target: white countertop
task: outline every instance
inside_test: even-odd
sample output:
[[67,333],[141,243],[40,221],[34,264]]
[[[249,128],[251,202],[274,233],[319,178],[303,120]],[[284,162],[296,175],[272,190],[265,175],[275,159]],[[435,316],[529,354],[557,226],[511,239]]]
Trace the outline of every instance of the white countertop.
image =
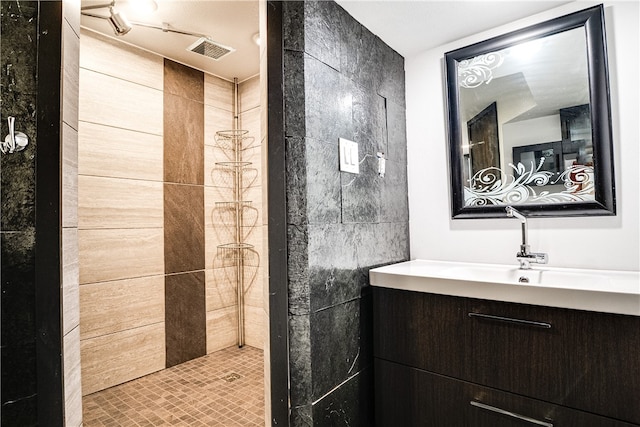
[[[447,295],[546,306],[640,316],[640,272],[634,271],[596,270],[547,267],[543,265],[534,265],[531,270],[521,270],[515,265],[485,264],[439,261],[415,260],[372,269],[369,274],[371,286]],[[519,277],[528,277],[529,283],[519,283]]]

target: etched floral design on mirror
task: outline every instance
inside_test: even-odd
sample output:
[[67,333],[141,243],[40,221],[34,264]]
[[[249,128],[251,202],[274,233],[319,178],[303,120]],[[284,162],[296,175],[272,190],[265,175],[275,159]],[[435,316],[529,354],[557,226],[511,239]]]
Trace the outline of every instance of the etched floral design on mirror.
[[604,15],[602,6],[597,6],[463,48],[445,54],[449,115],[449,129],[453,218],[500,217],[505,205],[515,205],[531,216],[604,215],[615,214],[615,201],[607,67],[604,31]]

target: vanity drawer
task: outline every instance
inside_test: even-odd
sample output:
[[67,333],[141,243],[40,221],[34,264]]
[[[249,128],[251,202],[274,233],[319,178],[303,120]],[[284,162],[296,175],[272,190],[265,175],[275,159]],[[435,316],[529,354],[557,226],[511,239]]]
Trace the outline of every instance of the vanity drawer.
[[601,415],[640,424],[640,318],[636,317],[439,295],[381,288],[374,288],[374,355],[380,358],[443,375]]
[[640,424],[640,318],[637,317],[480,300],[467,299],[469,325],[465,329],[466,338],[467,368],[464,378],[476,383]]
[[[377,427],[415,426],[444,427],[513,427],[536,426],[559,427],[631,427],[631,424],[537,400],[450,378],[375,358],[374,370],[376,395],[375,400],[375,423]],[[380,390],[394,390],[394,393],[381,393]]]

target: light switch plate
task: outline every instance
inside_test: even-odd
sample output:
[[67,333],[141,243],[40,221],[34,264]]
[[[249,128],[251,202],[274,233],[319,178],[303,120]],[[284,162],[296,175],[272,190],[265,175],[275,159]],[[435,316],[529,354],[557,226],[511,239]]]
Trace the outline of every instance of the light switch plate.
[[348,172],[350,173],[359,174],[359,162],[358,143],[342,138],[340,138],[339,141],[340,163],[340,171]]

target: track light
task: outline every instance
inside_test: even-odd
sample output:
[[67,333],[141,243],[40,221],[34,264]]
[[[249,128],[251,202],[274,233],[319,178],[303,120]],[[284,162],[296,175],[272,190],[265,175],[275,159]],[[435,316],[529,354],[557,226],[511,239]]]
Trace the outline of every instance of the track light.
[[[173,28],[167,23],[163,23],[162,26],[140,22],[130,21],[126,18],[124,14],[114,10],[116,0],[112,0],[110,3],[85,6],[81,8],[81,15],[107,20],[113,29],[116,36],[122,36],[128,33],[135,26],[157,29],[162,31],[199,37],[209,40],[211,37],[208,35]],[[145,6],[150,13],[157,9],[157,3],[153,0],[122,0],[127,2],[131,5],[140,7]],[[97,9],[105,9],[107,7],[109,11],[109,16],[100,15],[87,11]],[[220,46],[227,50],[226,54],[234,50],[228,47]]]
[[132,29],[131,25],[124,15],[114,11],[113,7],[109,7],[110,16],[107,19],[111,25],[114,31],[117,36],[121,36],[126,34]]
[[[81,8],[81,14],[87,16],[104,19],[108,21],[113,29],[116,36],[121,36],[127,34],[132,28],[131,24],[124,15],[114,10],[115,0],[110,3],[86,6]],[[101,9],[104,8],[108,8],[109,12],[109,16],[96,15],[88,12],[86,10]]]

